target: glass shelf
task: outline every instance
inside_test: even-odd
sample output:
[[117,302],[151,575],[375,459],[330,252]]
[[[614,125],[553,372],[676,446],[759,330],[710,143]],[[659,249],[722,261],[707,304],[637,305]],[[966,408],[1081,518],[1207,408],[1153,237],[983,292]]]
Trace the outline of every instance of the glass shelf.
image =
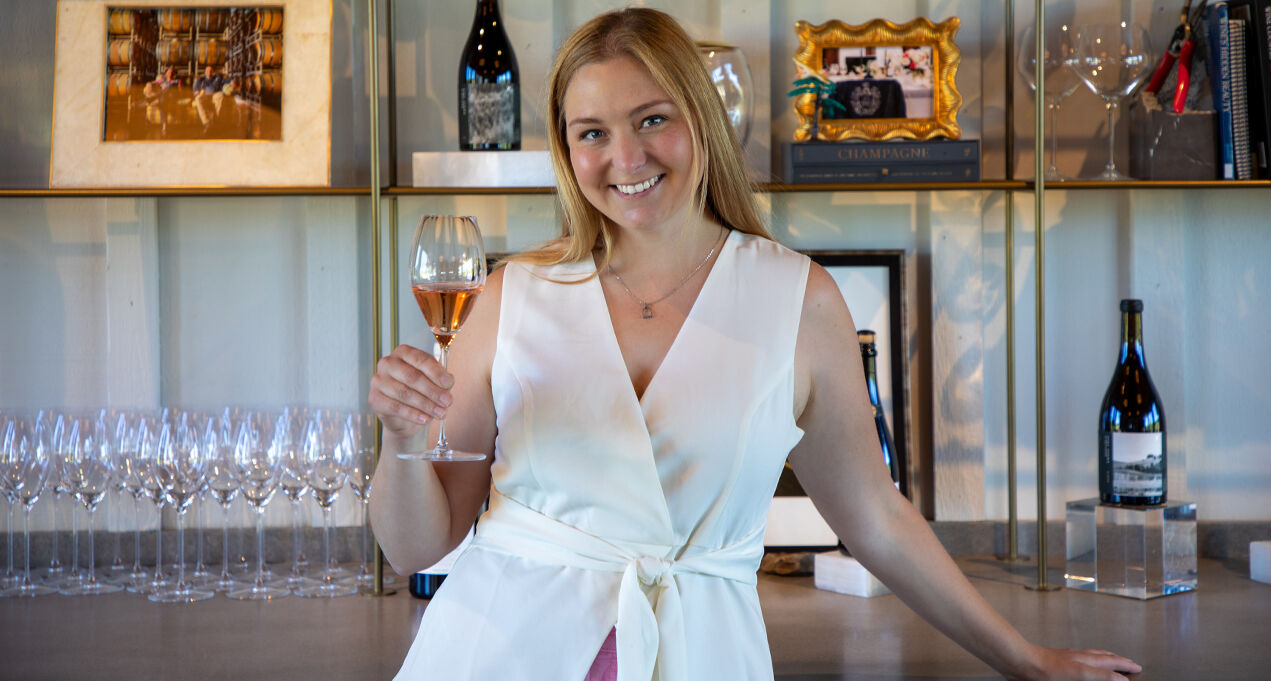
[[322,196],[365,195],[370,193],[370,187],[294,187],[262,186],[258,187],[174,187],[152,188],[141,187],[111,188],[6,189],[0,189],[0,198],[99,198],[122,197],[183,197],[206,196]]

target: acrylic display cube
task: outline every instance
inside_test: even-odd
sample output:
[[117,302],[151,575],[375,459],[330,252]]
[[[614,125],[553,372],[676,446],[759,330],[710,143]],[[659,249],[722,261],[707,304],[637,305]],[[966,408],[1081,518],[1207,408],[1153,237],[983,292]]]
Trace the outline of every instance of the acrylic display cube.
[[1096,498],[1068,502],[1066,520],[1066,585],[1071,588],[1140,599],[1147,599],[1194,590],[1197,585],[1197,539],[1196,506],[1195,502],[1171,501],[1158,506],[1134,507],[1102,503]]

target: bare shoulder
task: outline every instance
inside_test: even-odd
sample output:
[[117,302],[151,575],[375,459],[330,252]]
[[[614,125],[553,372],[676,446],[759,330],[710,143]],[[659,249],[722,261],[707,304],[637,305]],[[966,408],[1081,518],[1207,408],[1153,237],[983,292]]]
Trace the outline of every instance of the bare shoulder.
[[799,343],[803,344],[805,340],[818,338],[827,333],[842,332],[844,327],[850,328],[854,336],[854,327],[850,313],[837,283],[825,268],[816,262],[811,262],[804,298],[800,324]]

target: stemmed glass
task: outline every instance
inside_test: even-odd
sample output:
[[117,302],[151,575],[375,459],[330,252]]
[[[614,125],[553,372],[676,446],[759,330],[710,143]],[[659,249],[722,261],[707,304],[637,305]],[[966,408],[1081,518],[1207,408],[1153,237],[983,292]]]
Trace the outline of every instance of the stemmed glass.
[[200,442],[198,429],[190,413],[182,413],[178,426],[168,423],[163,424],[159,439],[155,464],[161,478],[164,496],[177,513],[177,551],[178,573],[176,584],[170,588],[159,588],[148,595],[149,600],[157,602],[194,602],[210,598],[215,594],[211,591],[197,588],[186,581],[184,544],[184,517],[204,483],[206,453]]
[[138,455],[135,462],[138,474],[145,496],[154,504],[158,519],[155,544],[155,570],[151,579],[143,582],[130,590],[147,593],[166,588],[171,584],[163,571],[162,518],[162,510],[167,501],[163,486],[162,474],[158,462],[160,433],[167,424],[165,417],[154,423],[144,419],[139,427],[138,440]]
[[[448,362],[448,346],[466,319],[484,286],[486,275],[486,263],[482,238],[475,219],[469,216],[427,215],[421,218],[413,241],[410,268],[412,293],[437,341],[442,367],[446,369]],[[484,453],[452,450],[447,440],[444,419],[438,419],[438,439],[433,449],[419,453],[398,453],[399,458],[410,460],[455,461],[475,461],[485,459]]]
[[1134,179],[1117,171],[1114,160],[1114,128],[1120,100],[1129,96],[1147,79],[1153,58],[1149,39],[1145,30],[1141,25],[1124,22],[1113,24],[1091,24],[1079,26],[1074,45],[1074,53],[1069,62],[1083,82],[1104,100],[1107,112],[1108,142],[1108,160],[1105,170],[1095,179],[1105,181],[1116,181]]
[[[1067,24],[1049,27],[1046,31],[1043,60],[1044,86],[1043,97],[1049,119],[1050,138],[1048,164],[1043,178],[1050,181],[1061,181],[1071,179],[1060,172],[1057,167],[1057,115],[1061,102],[1075,91],[1082,83],[1070,64],[1074,54],[1072,31]],[[1023,33],[1017,60],[1017,69],[1032,91],[1036,93],[1036,45],[1035,28],[1030,24]]]
[[229,598],[252,600],[267,600],[286,596],[290,593],[287,588],[270,584],[265,581],[264,526],[264,514],[266,506],[278,488],[282,465],[282,443],[279,439],[279,433],[283,433],[282,438],[287,438],[285,421],[280,417],[272,432],[264,432],[249,417],[241,423],[235,446],[235,460],[240,471],[241,493],[256,514],[258,563],[256,577],[251,585],[227,593]]
[[[73,498],[69,511],[71,521],[71,542],[72,550],[69,570],[59,583],[62,588],[71,588],[82,581],[79,565],[79,536],[78,515],[73,501],[74,493],[71,482],[67,479],[65,464],[67,458],[71,456],[70,450],[77,446],[78,430],[74,427],[78,421],[68,414],[61,414],[56,418],[53,432],[54,460],[51,464],[53,469],[50,473],[50,482],[56,481],[54,489],[55,507],[63,492]],[[56,527],[53,540],[57,540]],[[48,572],[53,573],[52,564]]]
[[348,486],[359,503],[361,511],[361,535],[362,543],[360,564],[358,574],[353,577],[356,584],[372,584],[374,577],[370,569],[369,524],[368,506],[374,467],[374,445],[376,418],[373,414],[357,413],[349,417],[352,438],[351,459],[348,475]]
[[32,597],[56,593],[56,588],[33,582],[31,578],[30,557],[30,514],[32,506],[37,502],[47,485],[53,459],[51,435],[43,418],[38,417],[33,427],[16,420],[6,427],[3,443],[0,447],[0,460],[7,475],[12,475],[18,499],[23,508],[25,556],[23,575],[18,585],[4,592],[7,596]]
[[[107,463],[111,478],[111,487],[117,493],[112,497],[108,494],[109,503],[112,508],[121,503],[124,495],[130,494],[129,477],[132,471],[125,452],[128,436],[128,421],[126,413],[120,412],[115,415],[115,428],[109,432],[108,447],[109,457]],[[133,578],[128,573],[128,567],[123,563],[122,548],[122,531],[112,532],[114,540],[113,562],[105,571],[108,575],[107,579],[113,583],[125,584]],[[102,410],[99,418],[108,425],[110,421],[107,410]]]
[[[0,591],[16,586],[22,581],[14,566],[14,513],[18,503],[18,488],[20,481],[17,475],[19,471],[16,466],[11,465],[9,457],[4,456],[0,450],[0,488],[3,492],[8,503],[7,531],[8,537],[8,547],[6,572],[0,583]],[[0,448],[10,448],[17,429],[14,417],[6,417],[0,435]]]
[[229,516],[232,503],[239,493],[240,487],[240,471],[235,461],[232,423],[227,413],[218,423],[215,419],[209,420],[203,441],[205,447],[209,453],[205,475],[209,492],[214,500],[220,505],[223,513],[223,533],[222,566],[219,578],[209,585],[221,591],[227,591],[237,586],[238,582],[233,577],[229,568]]
[[307,597],[334,597],[352,595],[357,592],[357,584],[348,584],[335,581],[336,572],[331,563],[331,515],[332,507],[347,477],[351,462],[354,443],[352,419],[342,420],[335,414],[316,412],[306,426],[302,447],[306,450],[305,458],[312,462],[310,481],[313,497],[321,509],[323,517],[324,545],[324,567],[320,584],[300,588],[296,594]]
[[74,496],[82,502],[88,514],[88,562],[87,577],[65,586],[60,592],[66,595],[96,595],[121,591],[123,586],[97,581],[95,571],[94,531],[93,520],[98,506],[111,487],[110,472],[108,466],[110,458],[106,424],[104,418],[91,425],[87,420],[74,419],[70,427],[70,432],[65,438],[61,461],[63,481]]
[[143,567],[141,561],[141,523],[140,518],[141,500],[146,493],[141,471],[141,442],[145,432],[144,417],[137,415],[131,419],[126,416],[121,416],[116,428],[115,474],[121,481],[124,488],[133,499],[134,519],[134,561],[128,572],[121,575],[126,580],[124,584],[131,591],[145,590],[149,574]]
[[303,568],[309,564],[303,553],[301,521],[301,503],[304,497],[309,491],[309,480],[313,465],[300,441],[303,437],[294,432],[296,426],[292,410],[288,408],[284,410],[280,422],[286,426],[280,426],[280,431],[275,432],[275,442],[280,444],[282,455],[282,469],[279,485],[291,505],[292,535],[292,563],[287,579],[288,587],[295,588],[310,584],[312,580],[304,575]]

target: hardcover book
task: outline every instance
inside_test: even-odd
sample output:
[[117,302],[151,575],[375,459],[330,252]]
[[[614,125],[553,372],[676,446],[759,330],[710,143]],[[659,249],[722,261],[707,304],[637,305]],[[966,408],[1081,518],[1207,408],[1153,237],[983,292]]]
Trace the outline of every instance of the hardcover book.
[[783,180],[787,183],[920,182],[951,182],[978,181],[980,177],[979,140],[940,140],[912,141],[906,140],[887,142],[787,143],[783,159]]

